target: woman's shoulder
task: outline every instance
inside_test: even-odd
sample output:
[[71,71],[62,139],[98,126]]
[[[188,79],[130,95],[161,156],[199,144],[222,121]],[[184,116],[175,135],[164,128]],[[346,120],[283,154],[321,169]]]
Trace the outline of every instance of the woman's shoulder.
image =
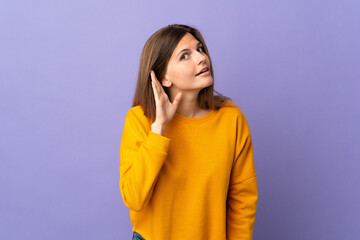
[[138,105],[130,108],[127,112],[125,118],[125,126],[126,126],[138,129],[144,129],[146,133],[147,132],[150,130],[151,122],[151,120],[145,116],[144,112],[141,106],[139,105]]
[[221,117],[229,119],[230,121],[234,121],[238,124],[242,126],[248,126],[248,121],[242,108],[244,108],[232,101],[227,100],[223,107],[221,107],[223,113]]
[[142,107],[140,106],[142,105],[138,105],[131,107],[128,111],[125,118],[137,119],[139,121],[144,122],[148,122],[150,121],[146,116]]
[[142,105],[137,105],[132,107],[128,110],[127,114],[143,115],[144,115],[144,112],[142,107],[140,106]]
[[241,106],[239,107],[236,103],[229,101],[227,101],[226,105],[230,107],[224,108],[228,113],[229,116],[232,116],[231,119],[235,120],[239,126],[240,125],[243,128],[249,129],[249,124],[247,118],[244,113]]
[[221,108],[221,110],[225,113],[226,113],[233,115],[239,115],[243,116],[244,115],[241,109],[240,108],[234,101],[226,100],[223,104]]

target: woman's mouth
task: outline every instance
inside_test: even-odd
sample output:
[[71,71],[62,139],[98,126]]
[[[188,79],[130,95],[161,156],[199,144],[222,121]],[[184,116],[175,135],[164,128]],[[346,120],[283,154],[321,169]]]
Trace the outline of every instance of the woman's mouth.
[[206,76],[210,74],[209,70],[210,69],[206,68],[199,73],[194,76]]

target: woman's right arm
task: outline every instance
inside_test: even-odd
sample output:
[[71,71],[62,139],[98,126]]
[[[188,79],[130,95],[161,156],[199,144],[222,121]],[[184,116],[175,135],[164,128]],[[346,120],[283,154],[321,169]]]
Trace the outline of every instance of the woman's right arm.
[[121,140],[120,155],[120,180],[119,184],[123,200],[126,206],[135,211],[141,211],[149,201],[152,195],[153,189],[156,183],[162,166],[166,158],[169,145],[171,139],[163,136],[167,124],[173,117],[180,101],[182,97],[182,92],[178,92],[173,102],[170,102],[168,97],[153,71],[151,71],[152,88],[156,105],[156,118],[151,126],[151,130],[146,130],[144,126],[147,126],[143,113],[136,115],[131,108],[125,117],[125,124]]
[[[168,147],[171,140],[161,134],[155,133],[155,128],[159,125],[153,126],[151,131],[145,129],[146,123],[136,114],[134,110],[130,109],[126,116],[121,140],[120,153],[120,181],[119,183],[120,189],[124,203],[127,207],[135,211],[140,211],[146,206],[150,199],[162,166],[167,156]],[[162,128],[160,125],[159,127],[160,131]]]

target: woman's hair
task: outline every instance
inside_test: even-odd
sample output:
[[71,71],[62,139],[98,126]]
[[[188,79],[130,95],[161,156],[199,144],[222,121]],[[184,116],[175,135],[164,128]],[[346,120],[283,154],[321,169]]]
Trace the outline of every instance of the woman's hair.
[[[212,63],[207,47],[203,38],[198,30],[190,26],[178,24],[173,24],[162,28],[157,31],[148,39],[143,48],[141,55],[139,67],[137,83],[132,105],[133,106],[141,105],[145,115],[147,117],[154,121],[156,117],[156,106],[151,81],[150,71],[153,70],[158,80],[160,81],[164,78],[168,63],[171,57],[173,52],[177,45],[187,32],[189,33],[203,45],[205,54],[209,57],[210,65],[210,71],[213,78],[214,78]],[[224,96],[220,93],[214,90],[214,84],[199,91],[198,99],[199,107],[203,109],[218,109],[223,106],[225,101],[231,101],[231,98]],[[160,84],[168,95],[169,97],[168,89]]]

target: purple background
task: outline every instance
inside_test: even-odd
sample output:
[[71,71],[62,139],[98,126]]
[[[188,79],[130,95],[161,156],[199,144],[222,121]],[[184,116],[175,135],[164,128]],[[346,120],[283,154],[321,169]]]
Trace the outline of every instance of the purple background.
[[149,36],[161,27],[174,23],[190,24],[201,31],[208,45],[215,69],[215,89],[234,100],[245,113],[252,133],[259,192],[258,209],[254,230],[254,239],[288,240],[321,239],[331,240],[360,239],[359,175],[360,99],[360,2],[319,0],[305,1],[179,1],[172,3],[165,1],[135,1],[131,2],[82,0],[68,1],[9,1],[0,1],[0,192],[0,239],[131,239],[132,234],[128,208],[123,203],[118,185],[119,177],[119,150],[125,114],[131,106],[141,50]]

